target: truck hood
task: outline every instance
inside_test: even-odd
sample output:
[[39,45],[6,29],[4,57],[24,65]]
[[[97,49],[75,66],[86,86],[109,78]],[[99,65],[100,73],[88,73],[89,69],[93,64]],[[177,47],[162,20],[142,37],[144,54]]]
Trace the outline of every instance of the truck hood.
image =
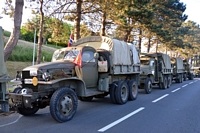
[[40,70],[38,69],[42,70],[41,69],[45,70],[50,69],[56,69],[69,68],[67,69],[74,68],[75,66],[75,64],[69,61],[59,60],[57,61],[44,63],[40,64],[27,67],[23,69],[23,71],[32,70]]

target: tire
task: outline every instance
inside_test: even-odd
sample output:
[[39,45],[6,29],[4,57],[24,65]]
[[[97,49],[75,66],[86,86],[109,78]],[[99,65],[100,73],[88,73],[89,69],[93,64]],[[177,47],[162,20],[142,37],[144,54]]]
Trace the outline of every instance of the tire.
[[181,83],[181,75],[179,73],[178,78],[178,83]]
[[13,91],[12,93],[18,93],[19,94],[22,89],[21,87],[16,87]]
[[131,80],[128,82],[129,91],[129,95],[128,99],[132,101],[133,100],[137,99],[138,93],[138,86],[136,82],[137,81]]
[[170,88],[172,81],[171,75],[170,74],[167,78],[167,88]]
[[183,79],[185,82],[187,79],[186,74],[184,74]]
[[164,78],[162,84],[161,82],[162,89],[167,89],[167,76],[162,77]]
[[128,101],[129,93],[129,88],[126,81],[120,81],[118,84],[117,89],[116,87],[115,94],[116,100],[118,104],[124,104]]
[[[39,108],[33,105],[33,107],[31,108],[26,108],[20,107],[16,108],[18,113],[24,115],[25,116],[29,116],[35,114],[39,109]],[[22,89],[21,87],[18,87],[14,89],[12,93],[16,93],[19,94]]]
[[57,121],[61,123],[64,122],[68,121],[73,118],[77,110],[78,103],[78,99],[75,92],[72,89],[68,88],[62,88],[54,92],[50,100],[50,113],[53,118]]
[[194,75],[192,73],[191,75],[191,80],[195,79],[194,78]]
[[94,96],[90,96],[88,97],[79,97],[77,98],[81,101],[92,101],[93,97]]
[[20,114],[24,115],[25,116],[29,116],[34,114],[40,109],[38,107],[34,106],[31,108],[17,108],[17,112]]
[[180,78],[182,78],[180,80],[182,84],[183,81],[183,74],[180,74]]
[[150,78],[146,78],[145,83],[145,89],[144,87],[146,94],[150,94],[152,90],[152,82]]
[[118,82],[113,82],[110,87],[110,91],[109,89],[110,93],[110,98],[112,103],[113,102],[115,105],[117,103],[115,93],[116,89],[118,85]]
[[162,83],[158,83],[159,88],[162,89]]

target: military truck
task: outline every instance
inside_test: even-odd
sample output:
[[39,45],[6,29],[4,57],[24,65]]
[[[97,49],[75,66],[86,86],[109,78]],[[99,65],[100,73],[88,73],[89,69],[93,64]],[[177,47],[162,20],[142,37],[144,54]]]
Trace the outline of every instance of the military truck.
[[183,60],[179,57],[171,57],[171,61],[173,72],[172,76],[172,80],[175,80],[176,83],[182,83],[183,81],[185,71],[183,63]]
[[35,113],[40,109],[50,105],[50,113],[55,120],[59,122],[65,122],[71,119],[76,114],[78,103],[78,99],[82,101],[90,101],[94,98],[101,98],[110,94],[110,98],[113,103],[120,104],[124,104],[129,100],[136,100],[138,93],[138,86],[140,70],[140,62],[137,51],[134,46],[118,40],[106,37],[94,36],[83,38],[74,43],[72,47],[63,48],[55,51],[51,62],[44,63],[27,67],[22,70],[18,77],[22,81],[21,87],[16,88],[13,93],[9,93],[9,97],[13,103],[13,105],[21,115],[31,115]]
[[196,54],[194,54],[192,58],[192,68],[194,71],[194,76],[196,77],[200,77],[200,53]]
[[170,87],[172,80],[172,70],[171,65],[170,58],[168,55],[161,53],[141,53],[140,56],[141,66],[140,81],[139,88],[141,89],[145,89],[145,91],[147,94],[151,93],[153,84],[154,85],[158,85],[160,89],[165,89]]
[[184,81],[188,80],[186,79],[193,80],[195,73],[194,74],[194,69],[192,68],[192,64],[190,64],[188,59],[184,59],[183,61],[184,65],[184,70],[185,70],[183,78]]
[[6,87],[7,82],[11,81],[10,80],[9,74],[8,74],[4,60],[4,54],[3,50],[4,48],[3,33],[3,29],[0,25],[0,112],[9,112],[8,94]]

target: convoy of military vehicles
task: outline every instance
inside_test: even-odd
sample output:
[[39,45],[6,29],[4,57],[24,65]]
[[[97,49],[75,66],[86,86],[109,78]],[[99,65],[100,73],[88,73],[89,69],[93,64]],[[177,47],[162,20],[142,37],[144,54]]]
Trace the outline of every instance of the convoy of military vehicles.
[[[17,78],[21,83],[13,91],[8,93],[6,90],[6,83],[10,81],[3,59],[3,52],[0,52],[0,65],[4,67],[0,67],[0,110],[5,111],[9,111],[9,107],[15,108],[19,114],[28,116],[36,113],[38,110],[49,106],[51,115],[57,122],[65,122],[73,118],[77,110],[78,104],[78,100],[83,101],[90,101],[94,98],[102,98],[106,96],[109,96],[112,102],[116,104],[125,104],[129,100],[131,101],[137,99],[138,93],[138,88],[144,89],[147,94],[151,93],[154,85],[157,85],[160,89],[165,89],[169,88],[173,81],[180,83],[188,78],[191,81],[194,77],[194,71],[188,61],[177,57],[171,57],[163,53],[139,53],[133,44],[130,44],[119,40],[106,37],[95,36],[91,36],[80,39],[72,45],[72,47],[63,48],[55,51],[52,57],[52,61],[31,66],[25,68],[20,72],[17,73]],[[0,38],[0,51],[3,51],[3,39]],[[0,30],[0,37],[4,36]]]

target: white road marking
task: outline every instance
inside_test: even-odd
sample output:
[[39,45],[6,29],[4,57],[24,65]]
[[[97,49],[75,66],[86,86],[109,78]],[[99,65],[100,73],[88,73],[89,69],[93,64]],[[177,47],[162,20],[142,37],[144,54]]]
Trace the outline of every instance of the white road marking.
[[185,87],[189,84],[186,84],[181,87]]
[[22,116],[23,115],[19,115],[19,117],[14,121],[6,124],[0,125],[0,127],[4,127],[15,123],[19,121],[19,120]]
[[172,93],[177,91],[181,89],[182,88],[178,88],[174,90],[170,92],[172,92]]
[[190,84],[194,83],[192,82],[188,83]]
[[161,97],[156,99],[157,100],[151,101],[154,103],[168,96],[170,94],[166,94],[162,96]]
[[99,132],[103,132],[118,124],[123,121],[136,114],[146,108],[142,107],[140,107],[140,108],[123,117],[106,126],[98,130]]

